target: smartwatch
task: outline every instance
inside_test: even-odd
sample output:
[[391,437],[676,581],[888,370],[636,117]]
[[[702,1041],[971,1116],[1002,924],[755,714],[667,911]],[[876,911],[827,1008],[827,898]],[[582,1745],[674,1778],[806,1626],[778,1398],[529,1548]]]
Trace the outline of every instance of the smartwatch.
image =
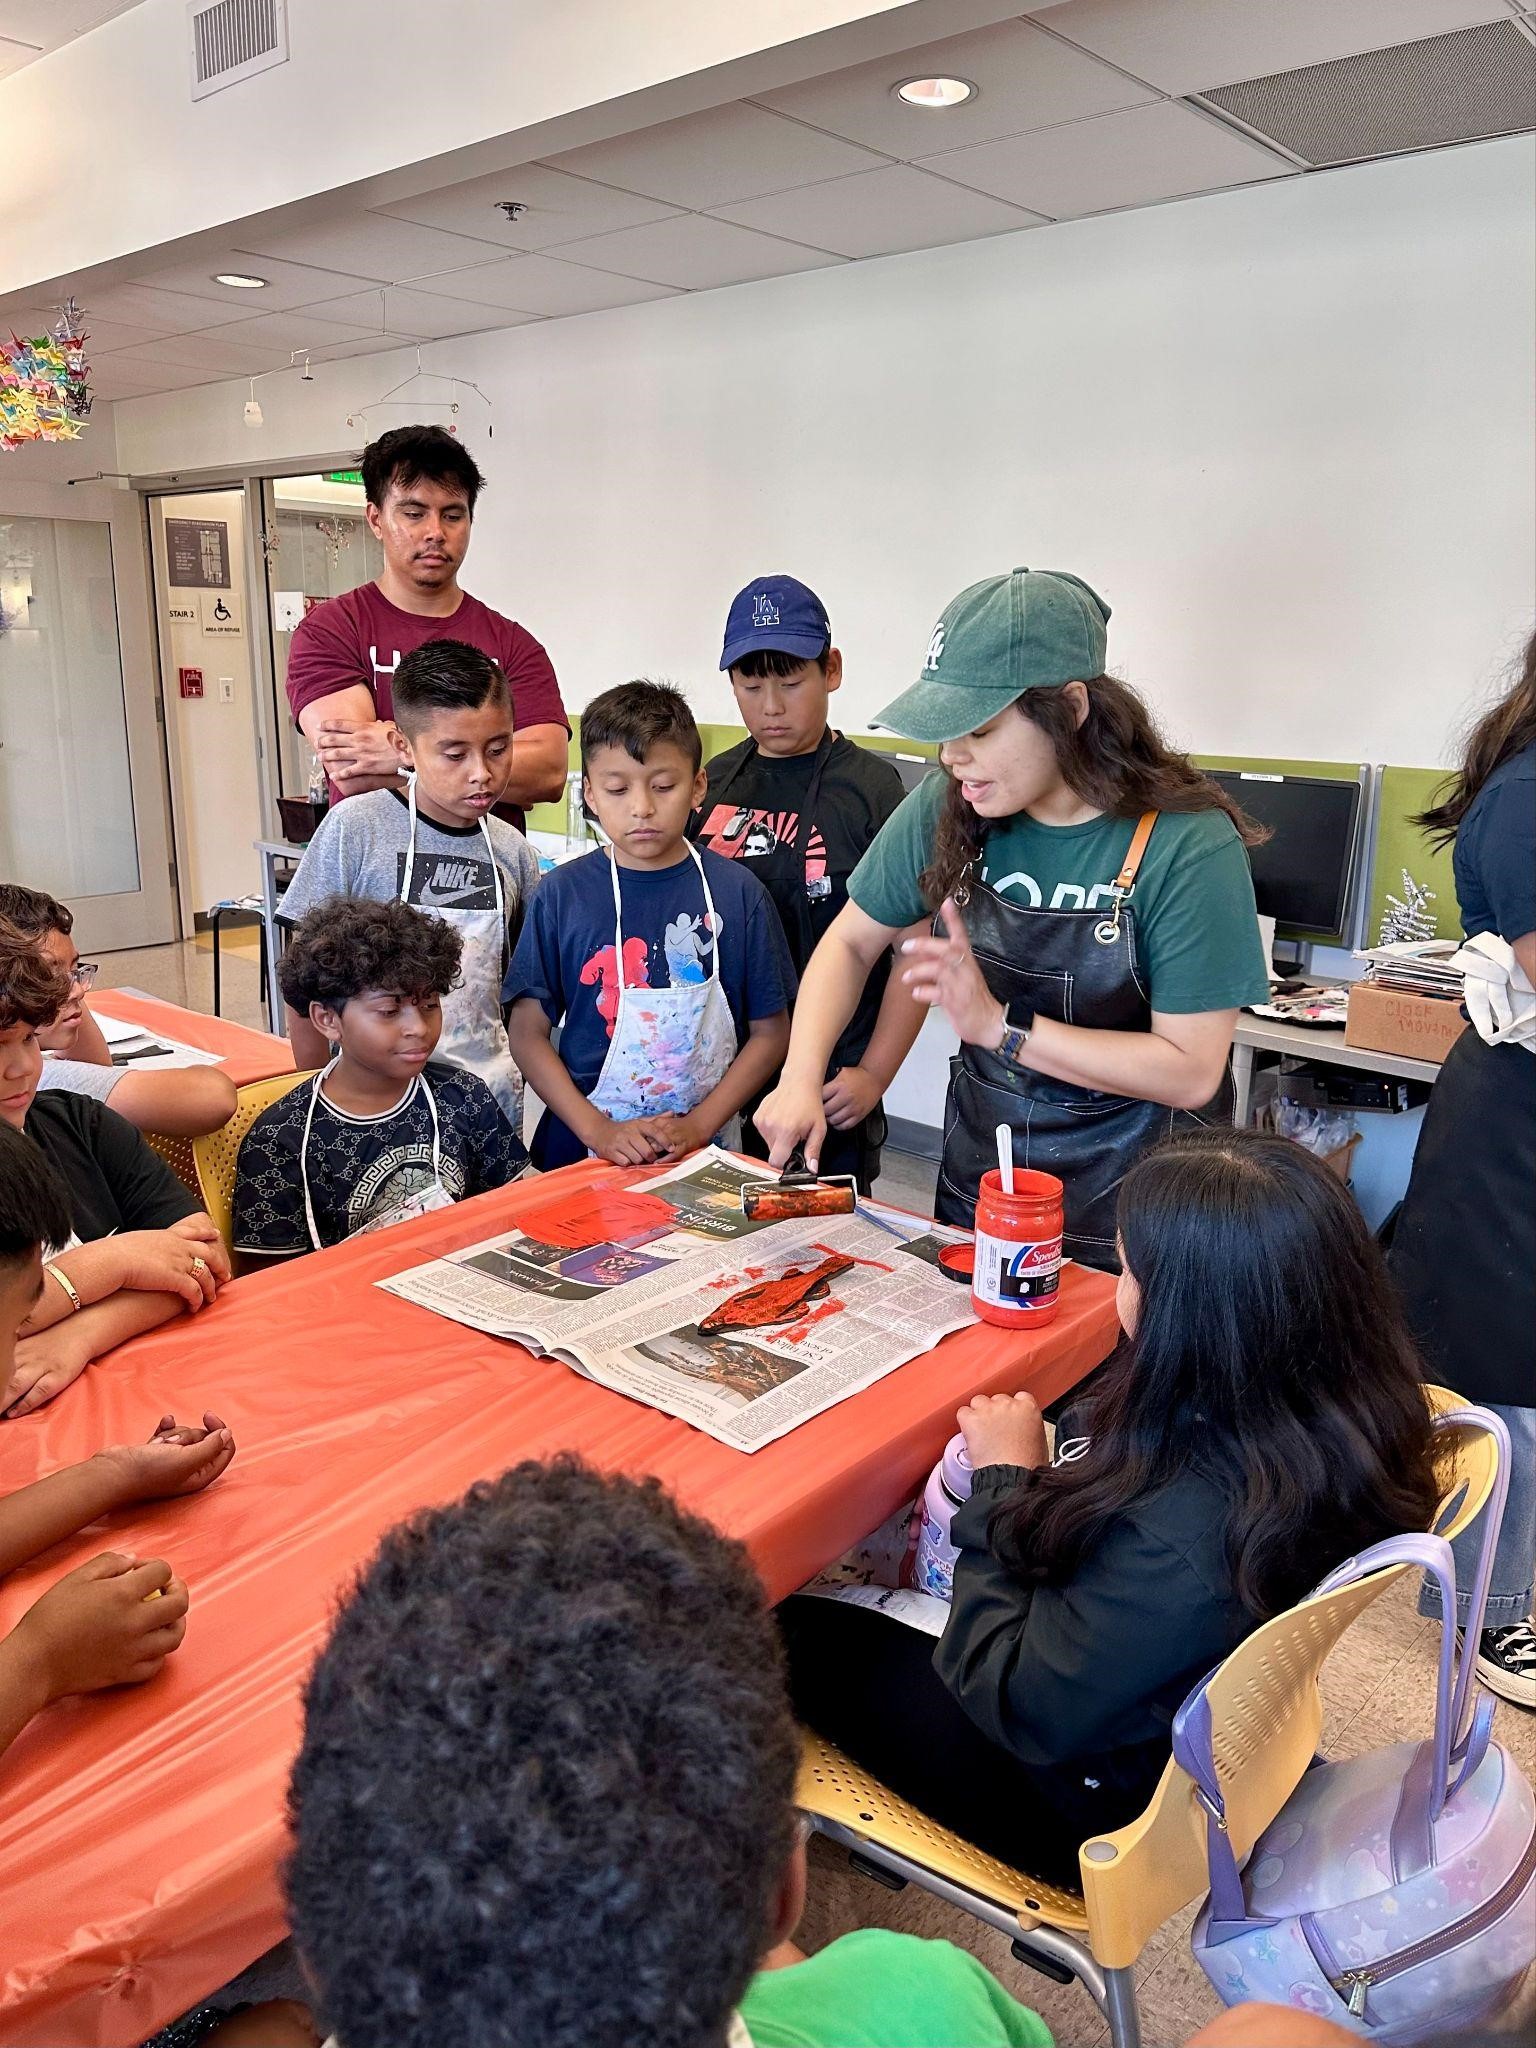
[[1023,1051],[1035,1021],[1035,1011],[1032,1005],[1023,999],[1017,999],[1005,1006],[1003,1031],[994,1051],[998,1056],[1016,1065],[1024,1064]]

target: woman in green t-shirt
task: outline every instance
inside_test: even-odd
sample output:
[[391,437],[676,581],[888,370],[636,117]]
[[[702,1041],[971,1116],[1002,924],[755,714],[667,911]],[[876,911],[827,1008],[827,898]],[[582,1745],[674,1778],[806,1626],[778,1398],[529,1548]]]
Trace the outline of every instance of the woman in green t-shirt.
[[939,743],[944,776],[929,777],[884,827],[851,878],[847,904],[806,966],[783,1076],[755,1117],[778,1165],[800,1144],[814,1165],[825,1130],[819,1096],[827,1059],[873,966],[904,931],[905,981],[919,999],[944,1010],[962,1043],[949,1086],[936,1208],[941,1220],[970,1225],[982,1172],[996,1160],[996,1126],[1012,1126],[1015,1164],[1058,1174],[1066,1189],[1066,1253],[1086,1264],[1114,1268],[1114,1193],[1137,1156],[1176,1129],[1231,1119],[1227,1062],[1238,1009],[1267,996],[1268,984],[1245,847],[1258,833],[1191,761],[1166,747],[1138,695],[1104,673],[1108,606],[1075,575],[1021,569],[963,590],[934,627],[919,681],[879,715],[878,723],[914,740]]

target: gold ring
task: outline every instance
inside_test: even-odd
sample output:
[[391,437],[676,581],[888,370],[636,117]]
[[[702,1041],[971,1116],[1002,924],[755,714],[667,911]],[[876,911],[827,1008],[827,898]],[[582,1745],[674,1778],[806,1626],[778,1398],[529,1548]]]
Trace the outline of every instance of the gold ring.
[[191,1269],[195,1274],[202,1275],[208,1271],[207,1264],[201,1256],[194,1255],[191,1264]]

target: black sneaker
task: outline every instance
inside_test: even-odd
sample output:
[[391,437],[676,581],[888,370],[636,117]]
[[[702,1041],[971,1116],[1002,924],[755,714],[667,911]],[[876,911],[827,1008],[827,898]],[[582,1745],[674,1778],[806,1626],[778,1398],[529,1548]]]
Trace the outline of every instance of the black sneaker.
[[1500,1697],[1528,1709],[1536,1710],[1536,1632],[1529,1619],[1514,1624],[1484,1630],[1481,1635],[1476,1663],[1476,1677],[1488,1689]]

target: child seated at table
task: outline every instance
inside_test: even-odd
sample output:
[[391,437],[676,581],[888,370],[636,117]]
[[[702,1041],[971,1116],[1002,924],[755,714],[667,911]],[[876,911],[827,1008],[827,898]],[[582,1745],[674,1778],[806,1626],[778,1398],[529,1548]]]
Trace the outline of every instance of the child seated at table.
[[1077,1883],[1080,1843],[1131,1822],[1148,1803],[1170,1755],[1172,1716],[1192,1686],[1264,1620],[1295,1603],[1334,1566],[1380,1538],[1430,1527],[1437,1500],[1421,1368],[1378,1248],[1350,1192],[1312,1153],[1280,1137],[1213,1129],[1178,1136],[1144,1156],[1125,1178],[1118,1203],[1119,1311],[1126,1337],[1081,1405],[1062,1417],[1053,1465],[1039,1409],[1027,1394],[981,1396],[958,1411],[975,1481],[950,1530],[958,1549],[951,1609],[940,1641],[880,1613],[829,1600],[797,1597],[782,1610],[799,1715],[922,1810],[985,1850],[1054,1882]]
[[443,1027],[444,1000],[458,983],[461,940],[454,926],[400,902],[372,902],[335,898],[302,919],[278,967],[285,1002],[335,1051],[321,1072],[295,1087],[256,1118],[238,1150],[233,1201],[233,1244],[242,1259],[290,1258],[505,1185],[527,1169],[527,1151],[491,1091],[478,1075],[435,1057]]
[[619,1164],[642,1165],[683,1155],[723,1131],[783,1063],[795,977],[780,922],[764,886],[739,863],[688,843],[689,822],[706,789],[699,730],[681,693],[668,686],[638,680],[603,692],[581,715],[583,795],[611,845],[555,869],[534,899],[505,984],[514,1056],[547,1109],[533,1139],[533,1163],[548,1170],[592,1153]]
[[106,1102],[138,1130],[173,1137],[195,1137],[221,1128],[235,1111],[237,1090],[227,1074],[214,1065],[155,1071],[115,1066],[105,1038],[85,999],[98,971],[96,962],[82,962],[72,936],[74,917],[69,908],[47,893],[15,883],[0,883],[0,920],[7,921],[68,976],[68,992],[60,1011],[37,1035],[45,1057],[39,1092],[62,1088]]
[[[510,954],[540,875],[537,857],[520,831],[493,812],[513,770],[513,716],[506,678],[497,663],[479,649],[452,639],[425,643],[401,659],[393,679],[394,739],[409,777],[406,790],[376,788],[337,803],[322,819],[283,898],[278,920],[289,925],[337,895],[416,906],[454,929],[462,942],[462,973],[442,1004],[440,1056],[470,1069],[488,1085],[515,1131],[521,1135],[523,1084],[508,1048],[500,991]],[[319,1067],[326,1057],[326,1042],[306,1011],[288,1006],[288,1030],[299,1068]]]
[[[143,1561],[106,1551],[51,1585],[0,1640],[0,1752],[43,1707],[64,1696],[151,1679],[183,1640],[188,1592],[163,1559]],[[232,1434],[216,1415],[207,1414],[202,1427],[180,1427],[166,1415],[145,1444],[114,1446],[0,1497],[0,1577],[112,1511],[144,1502],[196,1493],[212,1483],[235,1456]],[[71,1210],[67,1190],[36,1146],[7,1124],[0,1122],[0,1384],[10,1377],[16,1335],[45,1287],[43,1249],[69,1235]]]
[[43,1063],[37,1035],[56,1016],[68,995],[68,977],[26,937],[0,920],[0,1120],[26,1133],[58,1172],[69,1193],[69,1228],[48,1250],[43,1293],[24,1324],[7,1381],[0,1384],[0,1416],[13,1419],[49,1401],[114,1346],[167,1320],[183,1307],[200,1310],[230,1276],[229,1261],[216,1227],[200,1209],[197,1199],[135,1130],[108,1105],[64,1089],[37,1094]]
[[[807,1959],[791,1944],[806,1890],[805,1835],[792,1807],[799,1748],[771,1618],[747,1550],[678,1508],[655,1481],[606,1476],[568,1458],[524,1464],[393,1530],[349,1594],[307,1685],[305,1729],[290,1788],[289,1916],[322,2030],[340,2047],[479,2048],[513,2042],[552,2048],[800,2048],[811,2042],[846,2048],[1050,2048],[1047,2028],[957,1947],[877,1930],[846,1935]],[[288,2015],[248,2013],[212,2040],[314,2043],[290,2007]]]

